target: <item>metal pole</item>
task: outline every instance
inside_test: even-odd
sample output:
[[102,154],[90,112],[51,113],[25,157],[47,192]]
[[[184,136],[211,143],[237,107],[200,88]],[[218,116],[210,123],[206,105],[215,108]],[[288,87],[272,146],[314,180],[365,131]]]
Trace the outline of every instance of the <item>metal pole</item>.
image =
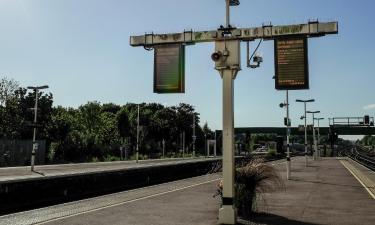
[[205,135],[205,140],[204,145],[205,149],[204,149],[206,153],[207,149],[207,135],[205,132],[204,137]]
[[307,120],[306,116],[307,118],[306,107],[306,102],[304,102],[304,119],[305,125],[304,123],[305,139],[305,144],[304,142],[305,146],[305,166],[308,167],[308,158],[307,143]]
[[316,160],[317,145],[316,141],[315,132],[315,124],[314,120],[315,122],[315,116],[314,118],[315,113],[312,113],[313,117],[313,140],[314,146],[313,159]]
[[217,150],[217,140],[216,129],[215,131],[215,140],[214,151],[214,155],[216,158]]
[[139,155],[139,121],[140,107],[138,103],[137,112],[137,136],[136,143],[137,141],[136,146],[136,163],[138,163]]
[[163,152],[162,153],[162,157],[165,158],[165,139],[162,140],[162,146],[163,144],[162,148]]
[[317,140],[318,152],[317,157],[318,155],[318,159],[320,159],[320,154],[321,156],[320,151],[320,146],[319,148],[320,142],[320,121],[319,123],[320,119],[318,119],[318,139]]
[[229,69],[225,69],[221,71],[223,82],[223,131],[222,135],[223,139],[223,167],[222,171],[223,175],[223,189],[222,206],[219,211],[219,223],[224,224],[236,224],[236,215],[234,205],[234,86],[234,82],[235,74],[237,71]]
[[185,131],[184,130],[182,134],[183,134],[182,144],[183,146],[183,158],[185,158]]
[[195,157],[195,143],[196,139],[195,132],[195,115],[193,112],[193,150],[192,157]]
[[36,136],[37,128],[36,130],[37,121],[38,103],[38,90],[36,87],[35,92],[35,98],[34,115],[34,120],[33,137],[33,146],[31,156],[31,171],[34,171],[35,161],[36,150],[37,146],[36,140]]
[[286,105],[287,123],[287,159],[286,157],[287,163],[287,180],[291,179],[290,178],[291,168],[290,149],[289,145],[290,131],[289,112],[289,99],[288,90],[286,90]]
[[226,28],[228,28],[230,23],[230,0],[226,0]]

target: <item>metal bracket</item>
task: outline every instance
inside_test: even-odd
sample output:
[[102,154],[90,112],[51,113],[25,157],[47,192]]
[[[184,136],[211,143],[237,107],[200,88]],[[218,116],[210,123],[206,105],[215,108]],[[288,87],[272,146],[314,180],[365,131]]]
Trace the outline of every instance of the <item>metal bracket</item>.
[[[152,33],[145,33],[144,38],[144,49],[148,51],[154,50],[153,49],[154,41],[153,39],[154,35],[153,31]],[[151,44],[149,44],[147,43],[149,35],[150,37],[151,35]]]

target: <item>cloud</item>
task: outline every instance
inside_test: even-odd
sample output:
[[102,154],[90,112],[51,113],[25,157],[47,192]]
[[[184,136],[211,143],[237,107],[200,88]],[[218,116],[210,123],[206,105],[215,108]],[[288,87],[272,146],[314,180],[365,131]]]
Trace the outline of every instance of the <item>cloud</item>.
[[370,104],[365,106],[362,108],[365,110],[370,110],[375,109],[375,104]]

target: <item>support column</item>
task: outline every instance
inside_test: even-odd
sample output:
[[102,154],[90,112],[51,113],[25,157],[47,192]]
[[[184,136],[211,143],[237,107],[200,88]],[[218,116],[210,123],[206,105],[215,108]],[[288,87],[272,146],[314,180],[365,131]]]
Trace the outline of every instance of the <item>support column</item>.
[[219,224],[236,224],[236,211],[234,207],[234,151],[234,86],[233,88],[235,74],[232,74],[238,72],[230,69],[224,69],[221,71],[223,82],[223,147],[223,204],[219,211]]

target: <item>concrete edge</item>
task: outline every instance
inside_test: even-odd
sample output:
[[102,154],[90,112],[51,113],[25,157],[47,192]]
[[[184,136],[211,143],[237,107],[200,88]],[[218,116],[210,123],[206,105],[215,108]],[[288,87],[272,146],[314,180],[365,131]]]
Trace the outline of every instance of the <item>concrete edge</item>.
[[361,170],[357,169],[355,165],[352,164],[356,164],[360,165],[360,164],[348,158],[344,159],[339,159],[339,160],[344,167],[352,174],[365,189],[369,194],[372,198],[374,201],[375,199],[375,187],[373,181],[364,174]]

